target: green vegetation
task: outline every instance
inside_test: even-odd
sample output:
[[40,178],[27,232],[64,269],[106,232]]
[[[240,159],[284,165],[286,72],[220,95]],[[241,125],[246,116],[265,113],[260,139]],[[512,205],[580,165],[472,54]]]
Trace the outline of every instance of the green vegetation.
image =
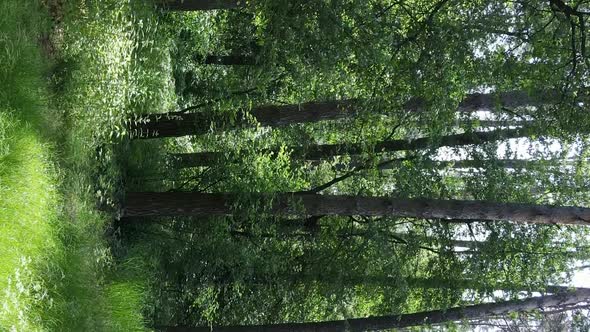
[[[0,11],[0,331],[173,331],[179,326],[192,331],[208,331],[210,327],[336,321],[336,329],[346,329],[348,319],[383,316],[391,328],[430,322],[433,330],[469,329],[478,324],[529,324],[531,329],[551,324],[588,327],[587,310],[577,304],[589,291],[563,292],[578,267],[590,259],[589,213],[588,80],[590,69],[584,20],[590,11],[585,1],[509,2],[498,0],[456,1],[259,0],[245,1],[170,0],[168,9],[160,1],[104,0],[3,0]],[[515,300],[539,293],[559,293],[544,298],[548,311],[505,315],[524,302],[532,309],[540,302]],[[502,300],[494,316],[477,310],[479,303]],[[476,315],[461,324],[462,308],[472,304]],[[418,312],[424,320],[407,323],[405,314]],[[429,312],[448,314],[448,319],[428,321]],[[359,319],[353,329],[366,330],[367,322]]]
[[[0,198],[0,267],[0,330],[33,331],[145,331],[142,309],[146,281],[138,271],[140,265],[132,260],[116,262],[109,242],[105,235],[113,218],[99,204],[113,203],[113,185],[119,178],[108,151],[108,145],[122,119],[135,109],[162,109],[172,100],[168,93],[166,76],[159,75],[167,60],[165,52],[156,50],[141,51],[137,40],[146,41],[155,34],[156,27],[149,8],[130,16],[131,9],[128,4],[116,2],[70,3],[64,7],[52,7],[53,14],[58,16],[62,24],[50,34],[51,21],[47,8],[36,1],[2,1],[1,38],[3,52],[0,57],[1,90],[0,95]],[[140,81],[127,77],[130,71],[140,73]],[[134,21],[144,19],[145,27],[139,30]],[[143,55],[150,59],[139,60]]]

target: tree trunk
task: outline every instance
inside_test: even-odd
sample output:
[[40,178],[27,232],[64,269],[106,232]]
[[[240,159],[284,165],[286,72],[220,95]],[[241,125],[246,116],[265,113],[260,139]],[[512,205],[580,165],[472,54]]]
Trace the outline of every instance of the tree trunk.
[[[487,291],[491,292],[500,290],[506,292],[512,291],[521,292],[545,292],[554,294],[568,292],[575,290],[586,290],[590,291],[590,288],[586,288],[552,285],[546,286],[542,289],[538,287],[527,289],[522,287],[516,288],[513,283],[499,282],[492,285],[483,283],[477,280],[463,279],[428,278],[418,277],[408,277],[403,280],[407,284],[408,288],[435,289],[453,289],[464,290]],[[298,283],[317,282],[329,284],[333,284],[340,283],[351,287],[367,285],[379,287],[386,287],[391,288],[400,287],[401,280],[395,277],[390,277],[382,275],[339,275],[335,277],[331,275],[319,274],[307,274],[300,272],[301,273],[266,275],[256,275],[256,279],[265,284],[269,284],[273,282],[286,283]]]
[[[571,159],[565,160],[554,159],[544,160],[516,159],[501,159],[479,160],[473,160],[466,159],[462,160],[451,160],[429,161],[425,161],[419,164],[425,168],[445,169],[443,168],[464,169],[485,169],[489,168],[493,165],[501,168],[512,169],[528,169],[532,168],[543,169],[548,169],[557,168],[563,166],[568,167],[572,167],[576,165],[576,161]],[[399,158],[378,167],[380,170],[393,169],[399,168],[405,161],[412,161],[412,158]],[[335,169],[340,171],[353,168],[360,167],[364,165],[361,160],[353,160],[346,164],[335,164]],[[183,166],[179,163],[178,167],[182,168],[191,166]]]
[[256,60],[253,56],[233,55],[218,56],[216,55],[210,55],[205,58],[204,64],[223,65],[227,65],[229,66],[234,65],[239,66],[252,65],[256,65]]
[[[512,91],[497,93],[479,93],[469,94],[458,104],[458,112],[472,112],[480,110],[484,110],[493,111],[497,107],[515,108],[527,106],[537,106],[551,103],[556,101],[560,94],[555,91],[536,91],[531,94],[525,91],[517,91]],[[422,98],[413,98],[405,104],[405,108],[412,111],[423,111],[425,107],[426,103]]]
[[[530,126],[533,122],[532,120],[528,121],[518,120],[520,119],[502,120],[489,120],[467,119],[461,119],[456,121],[456,125],[460,127],[483,128],[488,128],[511,127]],[[426,124],[428,123],[422,122],[420,124]]]
[[[411,140],[390,140],[378,142],[373,148],[375,152],[390,152],[431,148],[452,147],[486,143],[501,140],[526,137],[534,132],[529,128],[520,128],[516,129],[502,129],[484,132],[475,132],[451,135],[441,137],[435,140],[429,137],[425,137]],[[366,145],[355,143],[349,144],[338,144],[314,145],[307,147],[290,147],[286,149],[292,151],[292,157],[314,161],[324,160],[339,155],[361,155],[366,149]],[[193,167],[208,166],[216,162],[222,161],[224,154],[219,152],[197,152],[199,153],[181,154],[175,154],[171,157],[178,161],[178,165],[182,167]]]
[[548,167],[558,167],[562,165],[567,166],[574,166],[575,162],[572,160],[562,161],[557,159],[547,160],[514,159],[499,159],[495,160],[473,160],[441,161],[432,161],[426,165],[441,168],[451,167],[456,169],[469,168],[488,168],[492,165],[496,165],[502,168],[513,169],[547,168]]
[[[272,199],[273,203],[269,213],[276,215],[319,216],[329,215],[338,216],[385,216],[449,220],[510,221],[522,223],[547,224],[590,225],[590,208],[491,202],[485,201],[423,199],[408,199],[384,197],[336,196],[301,193],[284,193],[282,194],[251,194],[252,198],[264,203]],[[236,201],[235,194],[219,194],[184,192],[132,192],[127,194],[126,201],[123,211],[123,217],[176,216],[227,216],[240,212],[234,211],[230,208]]]
[[225,9],[229,9],[236,8],[243,5],[245,2],[245,0],[163,0],[159,2],[162,7],[168,10],[175,11],[198,11],[202,10]]
[[345,118],[349,117],[356,113],[353,100],[343,100],[339,101],[313,102],[283,106],[271,105],[254,108],[249,112],[239,112],[234,121],[231,115],[220,115],[214,116],[200,112],[194,113],[184,113],[178,112],[158,114],[148,114],[138,117],[146,121],[139,121],[131,125],[130,130],[135,138],[151,138],[174,137],[204,134],[211,130],[211,123],[217,124],[221,130],[227,129],[231,122],[238,123],[230,127],[254,126],[255,124],[247,120],[248,113],[260,124],[264,126],[280,127],[298,123],[308,123]]
[[[391,140],[378,142],[373,148],[375,152],[389,152],[433,148],[437,148],[445,146],[452,147],[486,143],[506,139],[526,137],[532,133],[531,129],[527,128],[519,128],[517,129],[506,129],[483,132],[475,132],[450,135],[441,137],[435,140],[429,137],[424,137],[411,140]],[[366,149],[364,144],[346,144],[335,144],[317,145],[306,148],[292,148],[294,155],[299,155],[308,160],[328,159],[335,156],[342,155],[358,155],[363,153]]]
[[[250,113],[261,125],[279,127],[297,123],[315,122],[325,120],[332,120],[352,117],[357,113],[353,106],[354,100],[343,100],[339,101],[313,102],[282,106],[272,105],[255,108]],[[229,116],[221,118],[202,113],[190,113],[173,112],[165,113],[144,114],[138,118],[147,119],[147,123],[140,122],[132,125],[130,129],[136,138],[176,137],[190,135],[197,135],[206,133],[211,130],[211,123],[217,124],[220,130],[228,130]],[[458,111],[463,112],[470,112],[485,108],[492,108],[499,104],[508,107],[535,105],[549,101],[548,97],[540,98],[533,98],[521,90],[497,94],[470,94],[459,104]],[[211,56],[207,58],[210,63],[225,64],[247,64],[241,58],[236,56],[218,57]],[[424,102],[418,98],[409,101],[405,105],[406,111],[422,111]],[[252,125],[243,119],[243,113],[239,112],[237,123],[234,127],[238,127]]]
[[452,321],[480,319],[504,315],[513,312],[529,311],[540,308],[577,304],[590,298],[590,289],[581,289],[567,293],[560,293],[555,295],[536,297],[526,299],[480,304],[463,307],[457,307],[444,310],[437,310],[407,314],[379,316],[335,321],[279,324],[265,325],[205,327],[157,327],[160,331],[171,332],[286,332],[351,332],[374,331],[442,323]]

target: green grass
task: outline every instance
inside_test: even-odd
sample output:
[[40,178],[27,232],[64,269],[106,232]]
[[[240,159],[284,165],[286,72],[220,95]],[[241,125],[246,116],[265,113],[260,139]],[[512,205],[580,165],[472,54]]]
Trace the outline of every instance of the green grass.
[[18,1],[3,1],[0,5],[1,16],[0,21],[0,124],[0,312],[0,330],[15,329],[19,331],[31,331],[42,330],[46,319],[45,310],[52,302],[43,272],[55,269],[54,256],[59,256],[61,250],[56,227],[59,201],[56,185],[57,174],[50,159],[50,147],[42,142],[37,129],[46,110],[46,95],[43,90],[44,65],[36,41],[40,30],[47,27],[45,18],[37,12],[30,13],[30,6]]
[[[28,331],[40,330],[43,317],[42,308],[51,304],[42,271],[54,269],[54,263],[49,263],[61,250],[57,235],[57,213],[56,208],[59,198],[55,189],[55,175],[49,165],[47,147],[42,144],[31,129],[13,119],[12,126],[2,144],[9,150],[2,159],[0,170],[0,212],[0,283],[0,302],[0,327],[15,327],[19,330]],[[5,122],[7,117],[3,115]]]
[[[111,247],[112,238],[105,236],[115,216],[117,195],[121,193],[121,163],[127,162],[118,155],[123,150],[130,153],[141,153],[144,145],[130,150],[119,138],[125,135],[122,122],[133,113],[160,111],[172,106],[174,98],[169,79],[170,66],[167,49],[157,45],[166,39],[155,40],[158,30],[154,13],[147,7],[131,8],[128,1],[71,1],[63,10],[63,24],[52,37],[57,49],[53,60],[46,60],[38,39],[51,27],[45,10],[38,1],[5,0],[0,3],[0,166],[0,331],[146,331],[143,315],[146,279],[142,263],[124,255],[113,255]],[[99,205],[106,206],[111,213],[96,210]],[[58,70],[51,77],[52,65]],[[54,85],[47,84],[50,76]]]

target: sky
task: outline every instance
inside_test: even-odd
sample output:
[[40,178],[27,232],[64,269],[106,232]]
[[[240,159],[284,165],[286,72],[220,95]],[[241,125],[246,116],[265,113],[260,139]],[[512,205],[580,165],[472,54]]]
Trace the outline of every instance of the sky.
[[[498,158],[517,159],[542,159],[544,155],[546,158],[558,158],[561,151],[565,148],[558,140],[554,139],[546,138],[543,143],[525,138],[518,139],[510,139],[498,144],[497,155]],[[469,155],[466,149],[449,148],[443,147],[438,150],[438,155],[434,158],[437,160],[454,160],[469,159]],[[566,286],[581,287],[586,287],[590,288],[590,268],[576,271],[573,277],[571,285]],[[567,153],[564,155],[568,158],[574,158],[579,152],[580,145],[575,143],[567,147]],[[481,120],[496,120],[492,112],[486,111],[475,112],[475,117]],[[590,262],[579,262],[577,266],[590,265]],[[506,151],[512,151],[511,155],[507,155]],[[590,202],[585,202],[587,207],[590,207]],[[486,130],[499,129],[497,128],[487,128]]]

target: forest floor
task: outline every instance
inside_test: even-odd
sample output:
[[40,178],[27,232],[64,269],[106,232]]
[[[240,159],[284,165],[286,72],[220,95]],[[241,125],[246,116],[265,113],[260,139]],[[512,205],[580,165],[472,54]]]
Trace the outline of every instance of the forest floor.
[[146,324],[141,313],[148,282],[141,271],[145,268],[139,260],[129,259],[122,261],[116,258],[117,245],[112,225],[117,213],[116,201],[123,181],[121,151],[131,155],[135,161],[155,160],[148,144],[137,144],[133,151],[120,141],[125,134],[122,121],[134,113],[170,109],[175,100],[170,80],[170,63],[165,36],[158,27],[153,9],[146,7],[134,8],[126,1],[105,0],[60,2],[51,0],[49,7],[42,1],[4,0],[0,4],[0,167],[0,331],[144,331]]

